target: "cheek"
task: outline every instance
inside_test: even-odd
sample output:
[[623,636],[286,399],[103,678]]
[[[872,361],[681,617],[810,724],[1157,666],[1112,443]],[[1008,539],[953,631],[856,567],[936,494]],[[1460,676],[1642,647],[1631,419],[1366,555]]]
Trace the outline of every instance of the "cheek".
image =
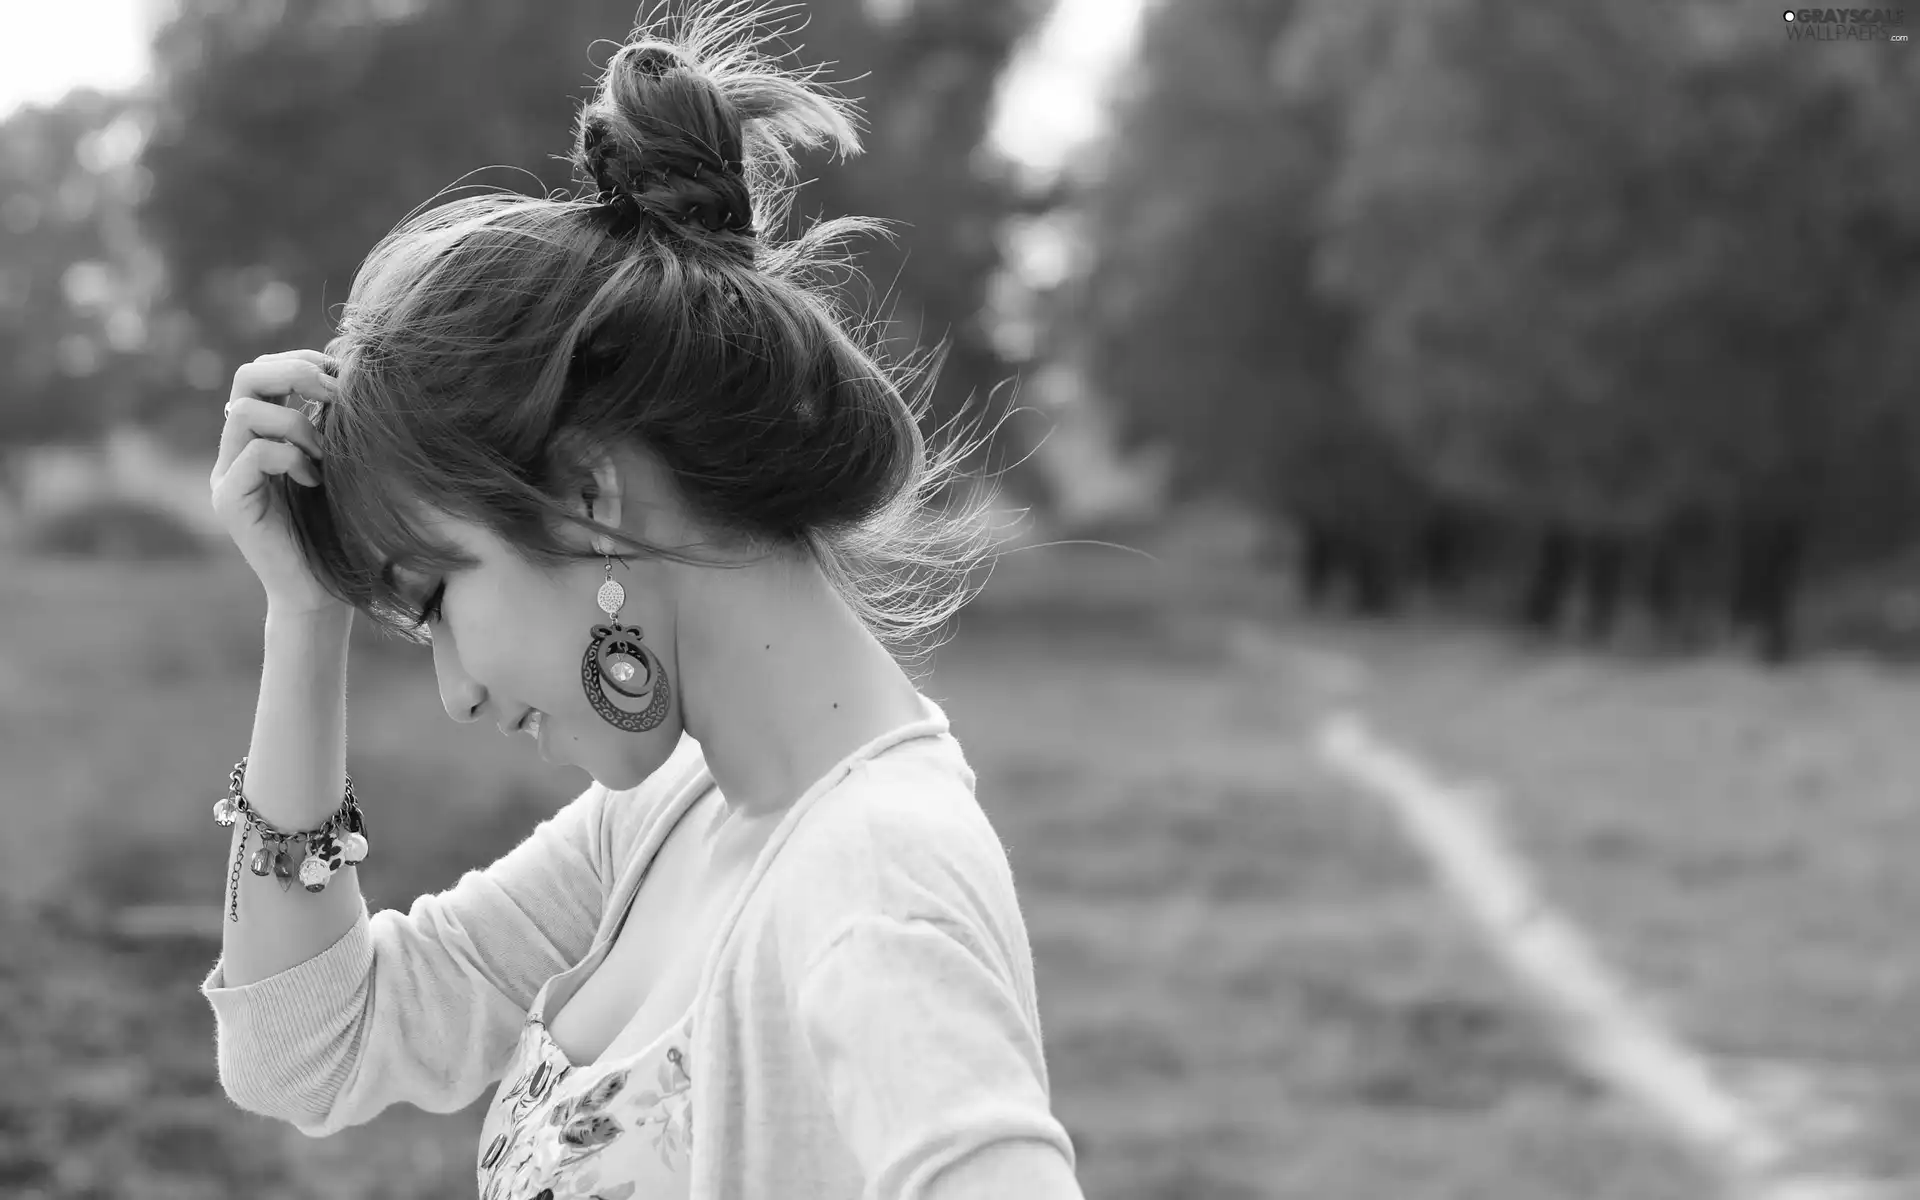
[[516,591],[502,588],[477,598],[459,613],[458,646],[470,672],[515,701],[553,713],[565,712],[572,701],[585,702],[578,683],[581,659],[591,635],[586,624],[568,620],[568,613],[551,593],[530,589]]
[[580,684],[582,659],[592,636],[584,622],[579,627],[557,615],[551,615],[537,635],[526,638],[528,656],[537,655],[537,660],[528,664],[528,670],[535,673],[540,685],[557,705],[553,711],[564,711],[559,705],[586,705]]

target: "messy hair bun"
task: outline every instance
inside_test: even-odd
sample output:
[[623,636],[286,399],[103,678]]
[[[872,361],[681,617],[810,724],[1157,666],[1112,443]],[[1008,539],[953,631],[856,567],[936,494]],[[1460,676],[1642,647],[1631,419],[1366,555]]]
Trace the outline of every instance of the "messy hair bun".
[[560,566],[581,554],[560,532],[573,525],[649,556],[701,562],[687,547],[647,546],[572,509],[597,453],[622,445],[645,449],[666,469],[695,515],[748,543],[809,552],[874,632],[899,648],[917,645],[964,603],[992,543],[984,497],[950,486],[979,442],[935,442],[922,432],[940,356],[889,362],[873,324],[842,308],[843,295],[826,284],[852,271],[845,246],[885,226],[862,216],[816,221],[786,240],[797,149],[859,152],[853,106],[759,48],[770,38],[752,6],[727,0],[654,20],[614,53],[575,127],[573,158],[583,186],[575,197],[492,194],[456,200],[413,216],[374,248],[357,274],[332,351],[341,363],[341,392],[328,421],[329,478],[324,500],[295,488],[288,498],[315,573],[377,622],[405,631],[407,613],[379,567],[391,557],[430,571],[459,561],[410,519],[424,507],[480,522],[539,564]]
[[609,67],[601,96],[582,113],[574,161],[595,184],[597,200],[608,206],[615,237],[628,237],[648,218],[751,238],[754,233],[751,196],[745,178],[742,121],[731,103],[711,82],[691,68],[672,47],[654,42],[623,47]]
[[[733,235],[735,246],[751,259],[756,189],[771,206],[778,201],[771,188],[792,172],[791,147],[827,147],[846,155],[860,151],[849,105],[782,70],[734,36],[739,28],[724,20],[691,26],[682,45],[645,33],[619,49],[608,63],[597,95],[580,112],[573,160],[607,210],[611,234],[628,239],[649,223],[659,228]],[[750,165],[762,188],[750,183]]]

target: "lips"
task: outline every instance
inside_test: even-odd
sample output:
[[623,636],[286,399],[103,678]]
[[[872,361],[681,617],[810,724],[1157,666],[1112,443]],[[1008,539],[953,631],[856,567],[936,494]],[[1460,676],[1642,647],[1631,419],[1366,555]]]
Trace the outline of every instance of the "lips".
[[502,724],[497,727],[503,736],[510,736],[515,733],[528,732],[537,736],[542,715],[539,710],[529,708],[512,725]]
[[552,754],[544,734],[544,715],[536,710],[529,715],[524,728],[535,741],[538,752],[542,760],[549,763],[554,763],[558,761]]

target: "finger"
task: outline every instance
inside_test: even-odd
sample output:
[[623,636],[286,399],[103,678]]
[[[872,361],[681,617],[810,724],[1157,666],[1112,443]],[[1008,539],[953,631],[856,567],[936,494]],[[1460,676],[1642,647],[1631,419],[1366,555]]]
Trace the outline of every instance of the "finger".
[[319,368],[330,377],[337,375],[337,360],[322,351],[305,348],[297,348],[292,350],[261,356],[254,361],[259,362],[279,358],[290,358],[308,362]]
[[230,469],[212,489],[213,508],[222,511],[255,495],[264,485],[266,478],[273,475],[283,475],[307,486],[317,486],[320,480],[310,461],[299,447],[290,443],[255,439],[247,444],[235,459]]
[[243,457],[250,456],[252,469],[262,476],[283,474],[309,486],[318,486],[321,480],[313,461],[302,448],[293,443],[256,439],[243,452]]
[[249,444],[258,439],[273,439],[298,446],[316,462],[325,461],[317,430],[303,413],[268,400],[250,396],[241,396],[229,401],[227,418],[222,434],[219,451],[211,476],[215,483],[230,470],[237,458]]
[[249,396],[264,398],[278,397],[296,393],[319,399],[331,399],[338,391],[338,381],[324,369],[324,362],[310,361],[297,352],[265,356],[242,366],[235,372],[230,398]]
[[300,448],[290,443],[256,439],[245,448],[236,463],[236,469],[228,474],[250,477],[237,480],[243,493],[254,489],[269,475],[284,475],[308,486],[319,486],[320,477],[312,462]]
[[269,400],[248,396],[242,396],[228,402],[227,416],[212,477],[216,481],[229,470],[237,457],[250,442],[260,438],[273,439],[298,445],[317,462],[325,460],[317,431],[302,413]]

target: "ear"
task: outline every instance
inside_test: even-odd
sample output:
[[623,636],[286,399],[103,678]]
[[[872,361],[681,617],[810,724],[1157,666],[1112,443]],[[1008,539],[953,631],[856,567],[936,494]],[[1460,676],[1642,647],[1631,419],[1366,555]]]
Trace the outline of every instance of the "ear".
[[[578,503],[585,516],[600,524],[618,528],[621,522],[623,494],[619,472],[611,456],[601,456],[596,461],[591,473],[592,485],[584,489]],[[593,549],[599,554],[613,554],[617,545],[605,535],[595,534],[592,538]]]

